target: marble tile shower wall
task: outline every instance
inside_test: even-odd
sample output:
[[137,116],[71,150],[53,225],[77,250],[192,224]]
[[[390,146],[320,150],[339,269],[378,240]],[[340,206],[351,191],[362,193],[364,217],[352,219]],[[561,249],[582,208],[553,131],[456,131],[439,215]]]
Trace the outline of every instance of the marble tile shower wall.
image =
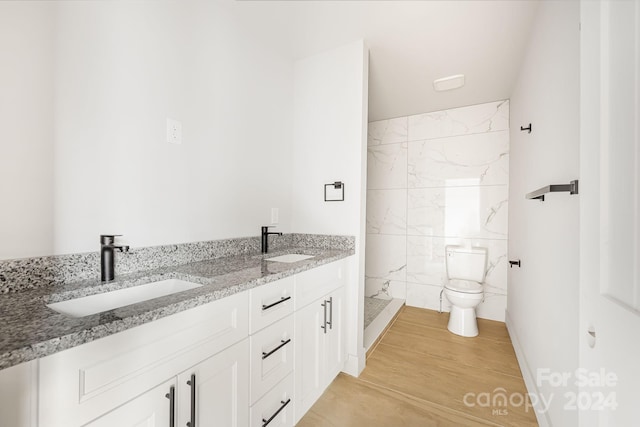
[[[366,296],[387,294],[406,300],[407,305],[438,310],[440,292],[446,275],[444,254],[446,245],[480,246],[489,249],[485,285],[485,299],[477,309],[479,317],[504,321],[507,289],[507,264],[509,153],[509,100],[368,123],[368,163],[366,267]],[[443,309],[449,310],[449,303],[443,297]]]

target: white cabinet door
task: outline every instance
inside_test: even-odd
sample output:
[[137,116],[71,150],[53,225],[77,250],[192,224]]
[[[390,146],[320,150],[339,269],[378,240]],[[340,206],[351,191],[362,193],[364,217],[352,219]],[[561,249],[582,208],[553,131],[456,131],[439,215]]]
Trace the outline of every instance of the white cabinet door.
[[295,313],[295,395],[296,403],[295,407],[296,417],[296,424],[323,392],[324,338],[325,333],[323,328],[324,322],[324,300],[320,299]]
[[321,299],[295,313],[295,361],[296,403],[295,407],[297,423],[322,393],[322,373],[324,361],[322,356],[324,351],[324,331],[321,327],[324,323],[324,308],[321,304],[325,301]]
[[298,422],[320,396],[335,377],[342,370],[344,359],[344,332],[343,321],[344,299],[344,289],[340,288],[296,312],[295,317],[295,385],[295,421]]
[[171,392],[171,388],[175,386],[175,379],[156,387],[97,419],[85,425],[85,427],[169,427],[172,425],[170,421],[173,414],[171,406],[176,403],[170,398]]
[[37,395],[36,361],[24,363],[0,371],[0,426],[25,427],[35,427],[36,423],[37,407],[36,409]]
[[185,426],[195,420],[195,427],[212,427],[216,426],[235,427],[246,427],[249,422],[249,369],[248,338],[239,343],[202,362],[178,376],[178,426]]
[[324,351],[325,369],[324,375],[325,383],[325,387],[334,379],[343,368],[344,358],[344,332],[343,321],[344,299],[344,289],[342,288],[331,293],[325,300],[328,304],[328,318],[329,328],[325,337],[325,347]]
[[[246,339],[241,342],[193,367],[178,376],[176,380],[169,381],[149,391],[92,422],[85,427],[172,427],[170,422],[172,415],[176,421],[175,426],[187,426],[191,420],[193,406],[195,427],[211,427],[215,426],[236,427],[245,427],[248,423],[249,400],[248,395],[248,342]],[[171,399],[171,390],[174,386],[174,400]],[[175,412],[171,413],[172,403]]]

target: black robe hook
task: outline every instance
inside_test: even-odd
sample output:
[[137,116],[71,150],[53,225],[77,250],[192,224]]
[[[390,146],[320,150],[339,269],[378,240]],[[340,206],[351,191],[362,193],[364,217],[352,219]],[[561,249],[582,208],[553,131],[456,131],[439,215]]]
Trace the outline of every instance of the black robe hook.
[[532,127],[531,122],[528,127],[525,127],[521,126],[520,129],[521,131],[525,131],[525,130],[529,132],[527,133],[531,133],[532,129]]

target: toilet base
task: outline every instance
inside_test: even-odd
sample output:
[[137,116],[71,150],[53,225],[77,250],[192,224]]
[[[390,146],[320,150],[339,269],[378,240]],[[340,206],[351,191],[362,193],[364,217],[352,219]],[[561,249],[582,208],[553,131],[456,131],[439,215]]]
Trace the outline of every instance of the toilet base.
[[474,337],[478,335],[478,329],[475,308],[463,308],[452,306],[451,309],[448,325],[448,330],[453,333],[465,337]]

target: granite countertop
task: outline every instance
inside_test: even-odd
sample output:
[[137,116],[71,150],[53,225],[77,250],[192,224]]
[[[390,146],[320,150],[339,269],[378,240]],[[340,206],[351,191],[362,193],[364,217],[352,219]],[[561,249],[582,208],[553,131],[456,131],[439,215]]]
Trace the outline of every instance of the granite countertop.
[[[98,279],[53,286],[44,286],[19,292],[0,295],[0,370],[45,356],[79,345],[252,288],[352,255],[354,250],[292,247],[271,252],[267,255],[255,254],[231,256],[118,276],[113,282],[103,283]],[[162,280],[175,278],[197,283],[204,286],[174,294],[80,318],[74,318],[52,311],[46,304]],[[313,254],[313,258],[292,263],[271,262],[264,259],[288,253]]]

